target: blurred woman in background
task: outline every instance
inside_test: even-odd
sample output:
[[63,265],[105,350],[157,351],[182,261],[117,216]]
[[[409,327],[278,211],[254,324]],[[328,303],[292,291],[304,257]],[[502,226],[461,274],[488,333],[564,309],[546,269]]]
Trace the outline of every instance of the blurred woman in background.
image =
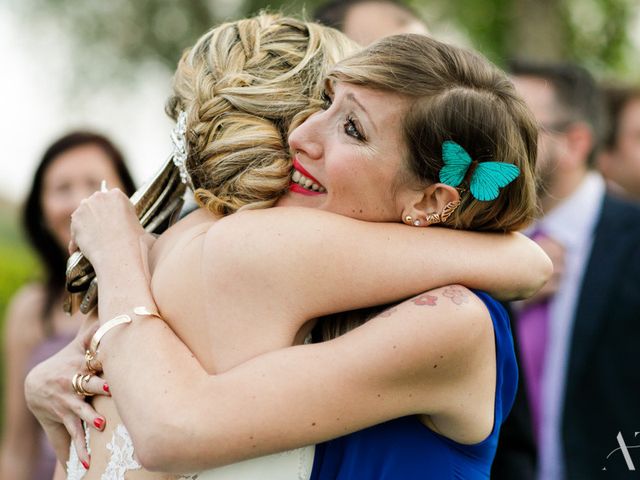
[[73,338],[83,319],[77,315],[72,317],[63,313],[65,270],[70,233],[70,216],[82,200],[98,189],[103,178],[129,194],[135,190],[133,180],[125,165],[122,153],[104,136],[89,132],[76,131],[59,138],[45,152],[36,171],[22,214],[22,221],[28,240],[40,258],[43,268],[42,280],[28,284],[17,292],[9,306],[5,323],[5,352],[4,429],[0,453],[0,478],[16,480],[42,480],[51,478],[55,467],[55,455],[39,425],[27,408],[24,398],[24,380],[27,372],[35,365],[57,352]]

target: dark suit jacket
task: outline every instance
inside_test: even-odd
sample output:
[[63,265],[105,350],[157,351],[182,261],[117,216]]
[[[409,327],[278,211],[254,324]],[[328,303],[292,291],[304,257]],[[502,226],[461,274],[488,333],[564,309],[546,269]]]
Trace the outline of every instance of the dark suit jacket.
[[[630,474],[617,437],[620,432],[627,447],[640,445],[640,434],[635,439],[635,432],[640,431],[640,206],[606,195],[595,231],[594,242],[582,282],[576,309],[570,347],[562,421],[562,438],[567,479],[588,479],[602,476],[606,467],[608,479]],[[492,477],[498,480],[532,478],[535,454],[529,414],[523,387],[521,388],[512,414],[503,427]],[[628,448],[629,457],[640,472],[640,448]],[[521,376],[521,386],[527,380]]]

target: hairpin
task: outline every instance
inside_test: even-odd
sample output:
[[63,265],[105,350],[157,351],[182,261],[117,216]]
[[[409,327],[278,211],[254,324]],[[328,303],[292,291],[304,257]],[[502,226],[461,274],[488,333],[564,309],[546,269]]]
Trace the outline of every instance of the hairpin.
[[193,190],[195,190],[190,176],[187,170],[186,163],[188,157],[186,137],[186,127],[187,115],[185,111],[180,111],[176,124],[171,134],[171,138],[173,145],[172,159],[179,171],[182,183],[186,184]]
[[[471,175],[470,184],[470,193],[479,201],[490,201],[498,198],[500,189],[506,186],[519,176],[520,172],[518,167],[509,163],[490,161],[479,162]],[[472,158],[465,149],[454,141],[446,140],[442,145],[442,156],[444,164],[439,174],[440,182],[456,188],[461,184],[473,162]]]

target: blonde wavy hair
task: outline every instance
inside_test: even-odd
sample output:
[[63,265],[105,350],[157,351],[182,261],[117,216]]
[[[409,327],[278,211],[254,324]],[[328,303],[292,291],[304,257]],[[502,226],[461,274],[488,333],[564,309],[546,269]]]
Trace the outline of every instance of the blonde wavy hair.
[[261,13],[255,17],[222,24],[202,36],[195,45],[183,54],[174,77],[173,94],[167,102],[167,113],[175,120],[181,110],[187,113],[188,168],[194,184],[196,201],[215,214],[226,215],[243,208],[264,208],[272,206],[289,185],[291,166],[287,138],[289,132],[320,107],[325,78],[331,66],[359,48],[338,31],[321,25],[275,14]]

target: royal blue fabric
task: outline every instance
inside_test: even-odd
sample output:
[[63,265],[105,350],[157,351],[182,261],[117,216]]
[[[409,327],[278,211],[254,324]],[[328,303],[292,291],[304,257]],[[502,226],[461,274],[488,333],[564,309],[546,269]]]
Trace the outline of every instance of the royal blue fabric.
[[484,441],[473,445],[463,445],[437,434],[422,424],[415,416],[405,417],[387,422],[317,445],[311,480],[418,480],[433,479],[437,480],[458,479],[472,480],[489,478],[491,466],[496,450],[500,428],[514,402],[518,378],[517,368],[509,320],[506,311],[499,303],[483,292],[475,292],[489,310],[493,323],[495,337],[497,366],[494,425],[492,432]]

